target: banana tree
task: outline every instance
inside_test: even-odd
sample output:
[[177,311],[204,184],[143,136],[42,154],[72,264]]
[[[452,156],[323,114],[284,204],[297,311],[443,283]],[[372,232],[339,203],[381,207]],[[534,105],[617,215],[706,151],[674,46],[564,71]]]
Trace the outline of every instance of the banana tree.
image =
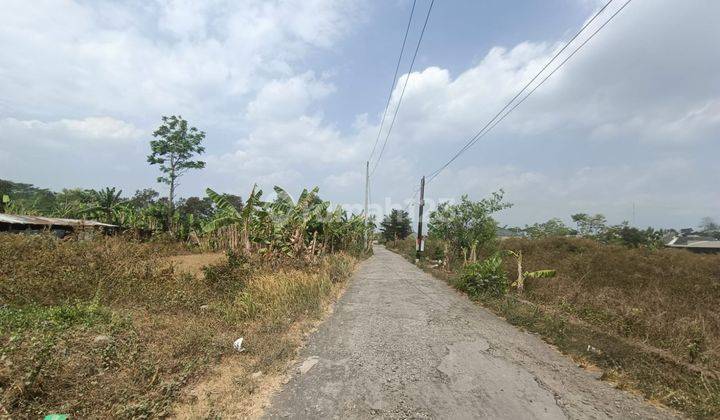
[[516,252],[511,250],[507,250],[506,252],[511,255],[515,257],[517,262],[517,277],[515,281],[511,284],[511,287],[517,287],[518,293],[523,293],[524,289],[524,285],[525,279],[530,278],[551,278],[556,276],[556,270],[552,270],[548,269],[529,272],[530,271],[523,271],[522,262],[522,250]]
[[280,239],[279,245],[287,248],[297,256],[305,250],[309,224],[317,222],[320,216],[327,210],[329,203],[319,199],[318,194],[319,188],[315,187],[311,190],[304,189],[295,203],[289,194],[279,186],[274,186],[277,197],[269,206],[276,239]]
[[255,184],[241,211],[239,211],[222,195],[209,188],[206,189],[206,193],[213,201],[217,208],[214,218],[204,225],[203,230],[206,233],[214,232],[223,227],[237,224],[241,226],[241,239],[243,251],[246,255],[250,254],[252,249],[251,242],[251,231],[253,228],[253,222],[266,217],[265,204],[261,200],[262,192]]
[[116,223],[116,210],[123,200],[121,198],[122,190],[118,190],[114,187],[106,187],[105,189],[99,190],[92,190],[90,193],[94,203],[93,207],[86,210],[86,213],[97,216],[107,223]]

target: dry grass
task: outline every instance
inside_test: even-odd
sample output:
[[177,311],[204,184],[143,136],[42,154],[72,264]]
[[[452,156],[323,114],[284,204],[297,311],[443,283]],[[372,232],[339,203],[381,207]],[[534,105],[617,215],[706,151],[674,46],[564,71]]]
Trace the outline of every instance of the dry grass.
[[176,255],[166,258],[167,262],[174,265],[176,272],[183,273],[198,274],[202,275],[203,268],[209,265],[220,264],[227,261],[227,256],[225,253],[217,252],[181,255]]
[[[672,353],[683,360],[720,371],[720,255],[702,255],[671,249],[652,250],[603,245],[591,240],[555,238],[536,240],[509,240],[501,242],[503,248],[523,251],[525,269],[530,270],[548,268],[557,269],[557,278],[528,280],[526,298],[532,302],[554,307],[613,334],[634,339]],[[515,268],[511,259],[506,260],[506,270],[511,274]]]
[[[119,238],[104,238],[90,242],[58,242],[49,238],[2,235],[0,239],[0,416],[5,412],[13,417],[38,417],[50,413],[69,413],[76,417],[154,417],[168,415],[185,388],[222,360],[232,358],[249,366],[274,366],[291,356],[295,344],[287,339],[286,332],[300,319],[316,317],[339,284],[348,278],[354,267],[355,259],[344,255],[329,256],[315,263],[289,269],[267,268],[255,262],[239,260],[234,257],[205,269],[202,276],[184,272],[166,261],[168,253],[156,244],[141,244]],[[235,353],[231,342],[241,336],[245,336],[247,351]],[[238,384],[241,389],[252,389],[250,382]]]

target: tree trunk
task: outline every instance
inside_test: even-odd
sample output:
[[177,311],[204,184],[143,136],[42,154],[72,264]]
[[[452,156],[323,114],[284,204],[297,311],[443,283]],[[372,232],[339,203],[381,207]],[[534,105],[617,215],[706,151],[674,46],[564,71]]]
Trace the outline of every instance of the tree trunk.
[[175,230],[173,224],[174,207],[175,187],[176,176],[175,159],[171,155],[170,161],[169,186],[169,191],[168,216],[167,214],[168,222],[168,227],[171,234],[174,234]]
[[243,237],[242,235],[243,247],[245,256],[249,257],[251,254],[251,247],[249,237],[249,222],[248,220],[244,220],[243,225]]
[[517,268],[518,272],[517,285],[517,289],[520,294],[522,294],[524,290],[524,279],[522,267],[522,251],[518,251],[517,260]]

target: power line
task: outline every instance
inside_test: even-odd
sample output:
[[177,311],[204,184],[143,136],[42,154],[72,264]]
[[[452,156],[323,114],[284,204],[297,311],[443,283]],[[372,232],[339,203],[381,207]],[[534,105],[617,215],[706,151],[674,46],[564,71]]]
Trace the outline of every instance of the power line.
[[407,203],[403,209],[403,211],[407,211],[414,204],[414,200],[417,196],[420,191],[420,188],[418,187],[413,194],[413,196],[409,199]]
[[387,100],[382,117],[380,127],[375,142],[368,161],[371,161],[373,157],[381,135],[387,113],[395,86],[398,73],[404,51],[413,16],[416,4],[416,0],[413,0],[413,2],[409,18],[405,32],[395,70]]
[[374,174],[379,164],[391,133],[398,114],[407,85],[411,75],[418,52],[422,41],[435,0],[431,0],[421,32],[410,64],[410,67],[403,85],[400,96],[391,121],[385,138],[377,160],[371,172],[371,176]]
[[[428,183],[438,176],[447,167],[463,153],[475,144],[479,139],[483,137],[502,121],[541,86],[571,58],[598,33],[633,0],[628,0],[616,11],[585,40],[577,47],[556,67],[546,76],[518,102],[508,109],[508,108],[547,68],[552,63],[603,11],[614,0],[610,0],[592,17],[570,41],[559,51],[553,57],[533,79],[524,86],[508,103],[445,164],[430,174]],[[503,113],[507,108],[507,112]]]

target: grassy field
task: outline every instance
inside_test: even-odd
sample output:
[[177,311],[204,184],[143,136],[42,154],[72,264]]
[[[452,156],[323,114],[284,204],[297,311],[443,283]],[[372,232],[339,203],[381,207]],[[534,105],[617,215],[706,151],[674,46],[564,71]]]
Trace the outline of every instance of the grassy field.
[[[558,276],[548,279],[528,279],[524,294],[511,293],[500,297],[477,295],[472,297],[513,323],[540,334],[548,341],[576,358],[579,364],[593,364],[603,369],[605,379],[613,381],[618,387],[641,391],[648,399],[668,405],[697,418],[720,418],[720,290],[720,255],[700,255],[678,250],[631,249],[620,246],[604,245],[592,240],[572,238],[549,238],[536,240],[512,239],[500,242],[498,248],[523,252],[524,270],[556,269]],[[455,270],[433,268],[431,263],[424,261],[423,266],[458,288],[462,288]],[[392,249],[409,256],[414,255],[414,242],[410,240],[388,245]],[[518,270],[514,258],[506,257],[504,264],[508,279],[514,279]]]
[[[315,262],[265,263],[230,255],[203,269],[201,276],[176,265],[170,257],[184,250],[175,244],[144,244],[112,237],[83,242],[72,241],[62,242],[44,236],[1,235],[0,240],[0,417],[37,418],[50,413],[67,413],[76,418],[95,417],[142,418],[168,415],[186,388],[223,360],[234,358],[247,365],[248,372],[278,370],[294,353],[296,342],[288,339],[287,334],[299,320],[317,317],[353,271],[357,259],[344,253],[317,258]],[[231,344],[239,337],[245,337],[245,352],[236,353]],[[250,388],[253,384],[240,382],[237,386]]]

